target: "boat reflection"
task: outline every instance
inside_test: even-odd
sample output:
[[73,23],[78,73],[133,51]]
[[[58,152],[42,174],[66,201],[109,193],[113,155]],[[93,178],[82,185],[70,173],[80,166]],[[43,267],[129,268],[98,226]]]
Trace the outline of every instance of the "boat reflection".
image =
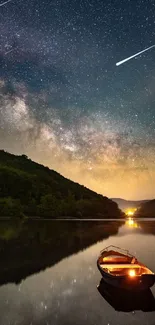
[[108,284],[102,279],[101,280],[99,285],[97,288],[99,292],[106,301],[117,311],[127,312],[131,312],[136,310],[140,310],[146,312],[148,312],[155,311],[155,299],[150,289],[148,289],[144,291],[130,291],[116,288]]

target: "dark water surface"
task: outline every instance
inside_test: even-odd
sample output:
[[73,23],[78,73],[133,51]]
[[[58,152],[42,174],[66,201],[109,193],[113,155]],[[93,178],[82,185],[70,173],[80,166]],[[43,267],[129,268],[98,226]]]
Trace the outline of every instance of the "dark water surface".
[[0,222],[0,325],[37,324],[53,325],[62,324],[70,325],[83,324],[99,325],[97,324],[114,325],[143,324],[155,325],[155,285],[146,295],[125,297],[117,292],[107,288],[101,281],[101,276],[97,268],[96,263],[100,250],[109,245],[114,245],[129,249],[142,262],[155,272],[155,221],[140,221],[136,223],[130,224],[123,221],[108,221],[102,222],[90,221],[86,222],[58,221],[54,222],[48,221],[33,221],[29,222]]

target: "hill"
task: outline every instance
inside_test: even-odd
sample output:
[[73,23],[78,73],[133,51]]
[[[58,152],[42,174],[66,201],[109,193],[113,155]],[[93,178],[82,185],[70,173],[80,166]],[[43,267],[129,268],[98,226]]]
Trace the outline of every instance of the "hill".
[[32,161],[25,155],[18,156],[8,153],[3,150],[0,150],[0,216],[20,216],[24,215],[33,217],[37,216],[45,218],[72,217],[78,217],[85,218],[89,217],[100,218],[118,218],[123,216],[116,203],[104,196],[98,194],[90,190],[85,187],[65,178],[58,173],[42,165]]
[[155,217],[155,199],[153,200],[151,200],[142,204],[137,211],[136,210],[135,216],[140,217]]
[[121,199],[122,198],[112,198],[113,201],[117,203],[119,208],[123,211],[127,210],[128,209],[141,207],[140,206],[144,203],[149,201],[147,200],[133,201]]

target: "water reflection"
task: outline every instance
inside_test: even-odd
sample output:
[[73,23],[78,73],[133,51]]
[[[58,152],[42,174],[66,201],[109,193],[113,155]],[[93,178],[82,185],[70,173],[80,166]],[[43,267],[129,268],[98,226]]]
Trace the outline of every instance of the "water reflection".
[[[125,307],[112,305],[100,294],[96,288],[100,281],[101,276],[96,264],[99,253],[105,246],[114,245],[127,249],[136,256],[139,260],[150,268],[155,272],[155,261],[153,257],[155,249],[155,222],[151,221],[136,221],[141,228],[133,228],[126,224],[125,221],[93,222],[42,222],[27,222],[23,224],[1,224],[0,231],[0,256],[1,260],[0,277],[1,284],[9,283],[0,287],[0,324],[10,325],[26,325],[30,324],[37,325],[60,325],[85,324],[92,325],[96,324],[125,325],[139,325],[143,324],[154,325],[155,312],[144,313],[140,310],[150,311],[154,311],[154,301],[150,292],[145,296],[148,297],[145,306],[141,305],[131,306],[132,300],[128,306],[128,311],[137,310],[128,314],[128,319],[125,312],[119,312],[116,310],[125,311]],[[155,296],[155,285],[151,290]]]
[[102,221],[98,222],[92,221],[85,222],[79,221],[70,222],[62,221],[48,221],[6,222],[1,222],[0,227],[0,258],[1,262],[0,277],[0,285],[10,282],[19,283],[23,279],[31,275],[54,265],[64,258],[75,254],[100,241],[109,238],[109,236],[123,236],[130,233],[132,234],[137,233],[155,234],[154,221],[147,222],[143,221],[135,221],[132,217],[124,221]]
[[125,225],[132,228],[140,228],[140,224],[137,223],[139,222],[136,222],[133,218],[129,218],[125,221]]
[[150,289],[143,291],[137,292],[130,291],[132,292],[123,289],[119,289],[111,286],[107,284],[102,278],[99,285],[97,288],[99,292],[102,296],[116,311],[129,312],[137,310],[140,310],[146,312],[155,311],[155,299]]
[[129,218],[126,219],[124,224],[120,227],[120,229],[125,231],[126,232],[134,232],[134,231],[138,233],[142,233],[155,235],[155,226],[154,228],[155,223],[155,219],[140,219],[140,220],[129,217]]
[[0,285],[12,282],[18,284],[23,279],[31,275],[54,265],[64,258],[76,253],[92,245],[97,242],[107,238],[111,235],[116,235],[120,226],[124,223],[122,222],[112,222],[113,226],[111,228],[111,223],[107,222],[96,222],[92,221],[88,222],[72,221],[67,222],[59,221],[29,221],[27,222],[1,222],[0,233],[0,258],[1,262],[0,275]]

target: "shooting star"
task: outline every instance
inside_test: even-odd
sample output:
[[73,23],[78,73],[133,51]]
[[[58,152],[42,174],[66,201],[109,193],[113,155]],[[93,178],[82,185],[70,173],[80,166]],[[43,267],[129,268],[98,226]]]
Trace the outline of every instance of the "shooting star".
[[145,52],[146,51],[150,50],[151,48],[155,47],[155,45],[153,45],[148,48],[144,49],[144,50],[137,53],[123,60],[116,63],[116,66],[118,66],[124,63],[133,58],[134,58],[139,55]]
[[17,48],[13,48],[11,49],[6,52],[5,51],[5,55],[9,54],[10,53],[16,49]]
[[1,4],[0,3],[0,7],[1,7],[6,4],[10,2],[10,1],[14,1],[12,0],[8,0],[6,1]]

